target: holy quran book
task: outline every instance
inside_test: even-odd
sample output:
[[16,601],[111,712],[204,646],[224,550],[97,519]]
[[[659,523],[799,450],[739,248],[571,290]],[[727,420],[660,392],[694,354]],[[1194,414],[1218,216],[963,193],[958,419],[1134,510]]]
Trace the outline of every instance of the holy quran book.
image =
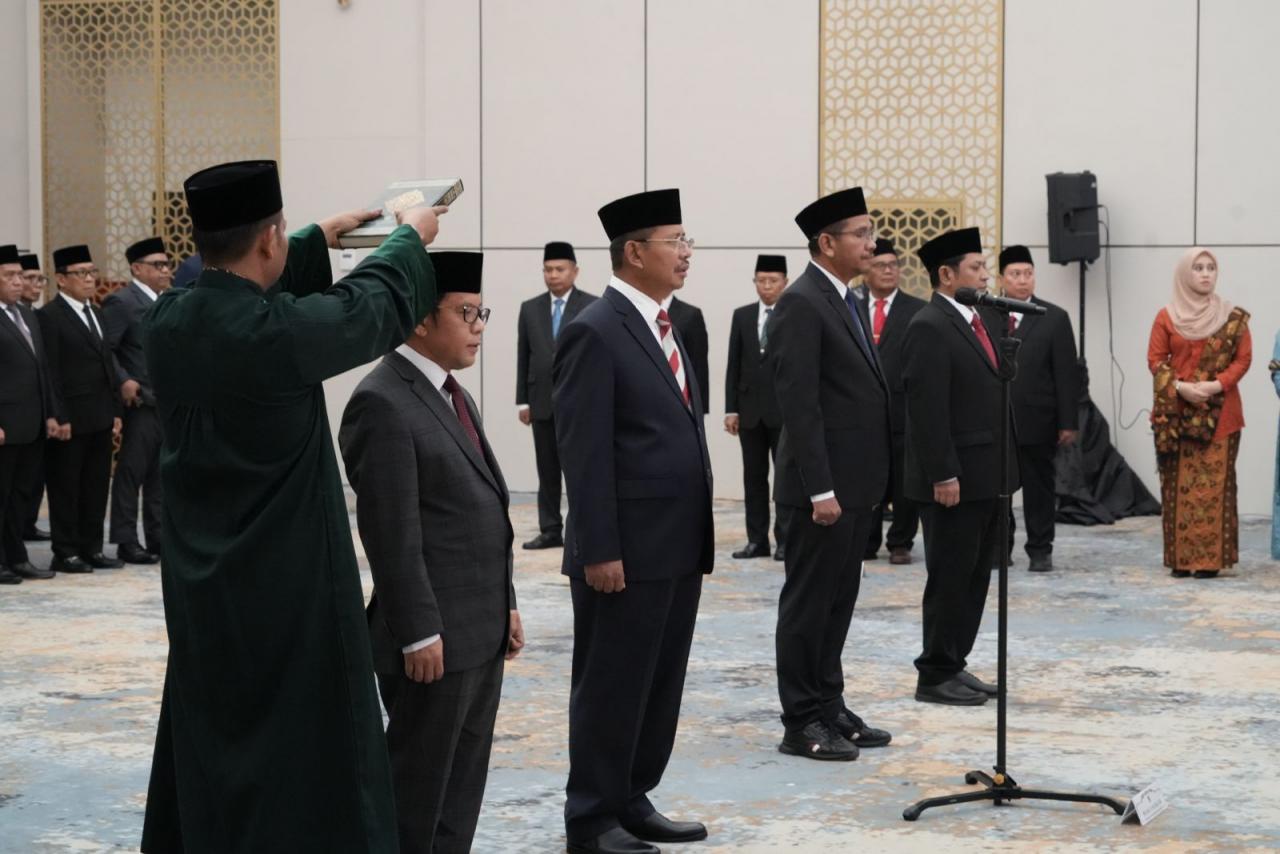
[[422,206],[450,205],[462,192],[464,187],[460,178],[392,182],[382,195],[369,206],[370,210],[378,209],[382,212],[380,216],[338,237],[340,248],[369,248],[378,246],[398,225],[396,215],[412,208]]

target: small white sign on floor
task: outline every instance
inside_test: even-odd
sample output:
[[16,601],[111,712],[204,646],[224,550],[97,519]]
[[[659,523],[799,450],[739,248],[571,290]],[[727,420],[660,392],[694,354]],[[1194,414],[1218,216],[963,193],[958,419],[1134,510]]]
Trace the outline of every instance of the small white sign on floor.
[[1153,783],[1135,795],[1127,805],[1122,816],[1122,822],[1131,823],[1135,821],[1141,825],[1147,825],[1166,810],[1169,805],[1166,797],[1159,785]]

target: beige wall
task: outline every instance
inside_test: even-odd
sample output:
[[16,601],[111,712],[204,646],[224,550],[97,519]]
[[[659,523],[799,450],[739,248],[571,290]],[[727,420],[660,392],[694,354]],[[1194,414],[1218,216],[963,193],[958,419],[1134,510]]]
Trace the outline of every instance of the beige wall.
[[[595,210],[605,200],[648,187],[681,186],[688,230],[699,242],[685,296],[705,310],[711,339],[712,413],[708,420],[718,495],[741,495],[737,443],[719,430],[729,314],[752,298],[749,273],[757,251],[784,252],[798,270],[805,256],[790,216],[817,192],[819,3],[790,0],[488,0],[433,0],[353,0],[348,10],[317,0],[281,0],[281,136],[289,216],[296,224],[363,201],[390,179],[458,173],[468,189],[450,214],[439,246],[486,251],[486,300],[495,310],[481,364],[461,377],[483,403],[487,428],[514,489],[535,488],[531,438],[513,417],[515,322],[519,301],[540,292],[539,247],[549,239],[569,239],[580,248],[583,288],[599,293],[609,272]],[[1199,240],[1219,250],[1224,295],[1252,310],[1257,355],[1242,388],[1247,422],[1239,464],[1241,512],[1269,514],[1277,405],[1264,371],[1280,316],[1280,293],[1273,281],[1280,259],[1280,172],[1272,162],[1280,121],[1269,105],[1280,64],[1267,39],[1280,29],[1280,5],[1266,0],[1080,0],[1070,4],[1006,0],[1003,225],[1007,242],[1026,242],[1040,262],[1041,293],[1076,314],[1076,270],[1047,264],[1044,173],[1092,169],[1113,224],[1112,295],[1116,356],[1127,377],[1119,420],[1112,413],[1103,264],[1089,271],[1088,342],[1094,397],[1108,418],[1130,426],[1119,433],[1120,448],[1151,487],[1155,482],[1150,432],[1141,410],[1150,402],[1144,355],[1149,322],[1168,296],[1173,262],[1182,248]],[[29,1],[0,4],[0,124],[0,239],[38,240],[38,165],[38,63]],[[336,419],[360,371],[329,383],[331,415]]]

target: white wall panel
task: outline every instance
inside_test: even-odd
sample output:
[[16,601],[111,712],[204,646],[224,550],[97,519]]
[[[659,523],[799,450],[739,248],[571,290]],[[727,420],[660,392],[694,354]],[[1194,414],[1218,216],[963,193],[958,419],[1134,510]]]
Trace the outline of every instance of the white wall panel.
[[579,246],[601,246],[606,242],[595,213],[605,201],[643,189],[644,103],[644,4],[630,0],[546,0],[537,3],[507,2],[485,4],[482,14],[484,213],[484,244],[502,247],[539,247],[549,240],[567,240]]
[[1080,0],[1070,3],[1049,3],[1038,0],[1010,0],[1006,4],[1005,34],[1004,241],[1043,245],[1047,243],[1045,173],[1090,170],[1098,176],[1100,202],[1110,206],[1116,244],[1188,244],[1192,239],[1194,193],[1196,0]]
[[0,114],[4,117],[0,124],[0,205],[0,244],[11,242],[25,248],[42,237],[42,225],[31,221],[28,200],[28,68],[33,67],[38,72],[38,63],[29,63],[28,42],[27,3],[9,2],[0,5]]
[[682,0],[648,0],[648,187],[679,186],[688,233],[710,246],[803,246],[803,238],[793,221],[794,214],[816,197],[818,182],[818,4],[779,0],[708,0],[692,4]]
[[1280,30],[1280,5],[1270,0],[1217,0],[1204,4],[1200,22],[1200,80],[1198,236],[1201,243],[1253,243],[1280,244],[1280,169],[1275,167],[1276,142],[1280,137],[1280,113],[1275,108],[1274,82],[1280,78],[1280,53],[1275,50],[1275,39]]
[[437,245],[441,248],[479,246],[481,232],[482,188],[480,136],[480,0],[425,0],[425,32],[423,36],[426,79],[424,89],[425,177],[461,177],[464,183],[464,194],[453,206],[443,223]]

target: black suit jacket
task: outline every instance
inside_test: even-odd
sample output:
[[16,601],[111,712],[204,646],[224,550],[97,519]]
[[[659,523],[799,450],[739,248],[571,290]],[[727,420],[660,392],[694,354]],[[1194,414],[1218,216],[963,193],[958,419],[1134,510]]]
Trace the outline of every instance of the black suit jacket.
[[[925,306],[926,302],[899,289],[890,306],[877,348],[890,393],[890,418],[895,441],[900,441],[905,434],[906,411],[905,390],[902,379],[904,366],[903,347],[908,325],[917,312]],[[869,321],[873,319],[874,303],[867,288],[863,285],[856,289],[867,311]]]
[[[118,386],[118,371],[113,355],[103,340],[89,330],[81,316],[61,297],[57,296],[36,312],[41,325],[49,369],[54,415],[61,423],[70,423],[73,436],[112,428],[112,420],[121,414]],[[91,304],[91,309],[100,329],[105,329],[101,312]]]
[[[999,496],[999,437],[1001,390],[999,377],[971,326],[946,298],[935,292],[930,303],[920,310],[909,324],[904,343],[904,381],[906,392],[905,494],[912,500],[933,503],[933,485],[954,478],[959,478],[961,501],[993,499]],[[998,357],[999,320],[980,313]],[[1010,490],[1015,489],[1018,481],[1016,455],[1010,454]]]
[[468,408],[482,440],[484,454],[477,453],[452,407],[419,370],[401,355],[392,351],[358,385],[343,414],[339,441],[349,481],[357,495],[357,525],[376,586],[367,611],[376,672],[403,673],[402,648],[438,633],[443,636],[445,672],[456,672],[489,663],[506,648],[510,610],[516,607],[512,573],[513,530],[509,521],[509,493],[482,427],[474,401],[467,395]]
[[[0,426],[5,432],[5,445],[29,444],[45,436],[45,421],[53,412],[45,350],[40,325],[31,309],[19,303],[17,308],[33,338],[34,349],[28,345],[20,330],[9,316],[0,316]],[[0,305],[0,310],[7,314],[7,307]]]
[[[556,342],[552,335],[551,315],[552,297],[549,291],[521,303],[518,318],[516,405],[529,405],[532,419],[545,420],[552,418],[553,364]],[[571,291],[564,306],[561,322],[561,334],[565,327],[584,307],[597,299],[595,295],[582,291],[575,286]]]
[[700,309],[673,296],[667,312],[673,326],[680,333],[684,349],[687,354],[694,374],[697,378],[701,396],[700,400],[704,416],[709,410],[709,340],[704,318]]
[[[686,370],[692,401],[688,407],[648,323],[625,295],[611,287],[562,329],[555,357],[554,407],[559,451],[565,476],[569,505],[562,572],[572,577],[584,577],[585,565],[621,559],[628,580],[672,579],[693,572],[711,573],[714,549],[711,508],[712,474],[704,430],[697,374]],[[688,356],[678,329],[673,332],[683,359]]]
[[1042,316],[1025,315],[1014,334],[1023,341],[1018,354],[1018,371],[1011,388],[1019,444],[1056,444],[1058,430],[1075,430],[1077,426],[1077,410],[1080,393],[1079,372],[1074,338],[1068,314],[1058,306],[1033,297],[1033,302],[1046,308],[1048,313]]
[[109,295],[102,303],[101,312],[104,322],[104,332],[108,346],[115,356],[119,371],[117,386],[131,379],[139,383],[141,401],[144,405],[155,406],[155,399],[143,349],[143,317],[154,303],[137,285],[131,283]]
[[782,419],[776,396],[773,370],[759,344],[758,320],[760,303],[757,301],[735,310],[732,317],[725,384],[725,413],[738,413],[741,427],[749,429],[762,423],[771,428],[781,427]]
[[[834,490],[842,509],[870,509],[883,499],[890,474],[891,450],[888,390],[874,353],[870,361],[855,339],[853,314],[823,271],[810,262],[804,273],[785,290],[772,315],[767,353],[774,366],[777,398],[784,425],[778,447],[775,497],[778,502],[801,507],[810,505],[810,496]],[[861,319],[867,343],[872,341],[864,310]]]

